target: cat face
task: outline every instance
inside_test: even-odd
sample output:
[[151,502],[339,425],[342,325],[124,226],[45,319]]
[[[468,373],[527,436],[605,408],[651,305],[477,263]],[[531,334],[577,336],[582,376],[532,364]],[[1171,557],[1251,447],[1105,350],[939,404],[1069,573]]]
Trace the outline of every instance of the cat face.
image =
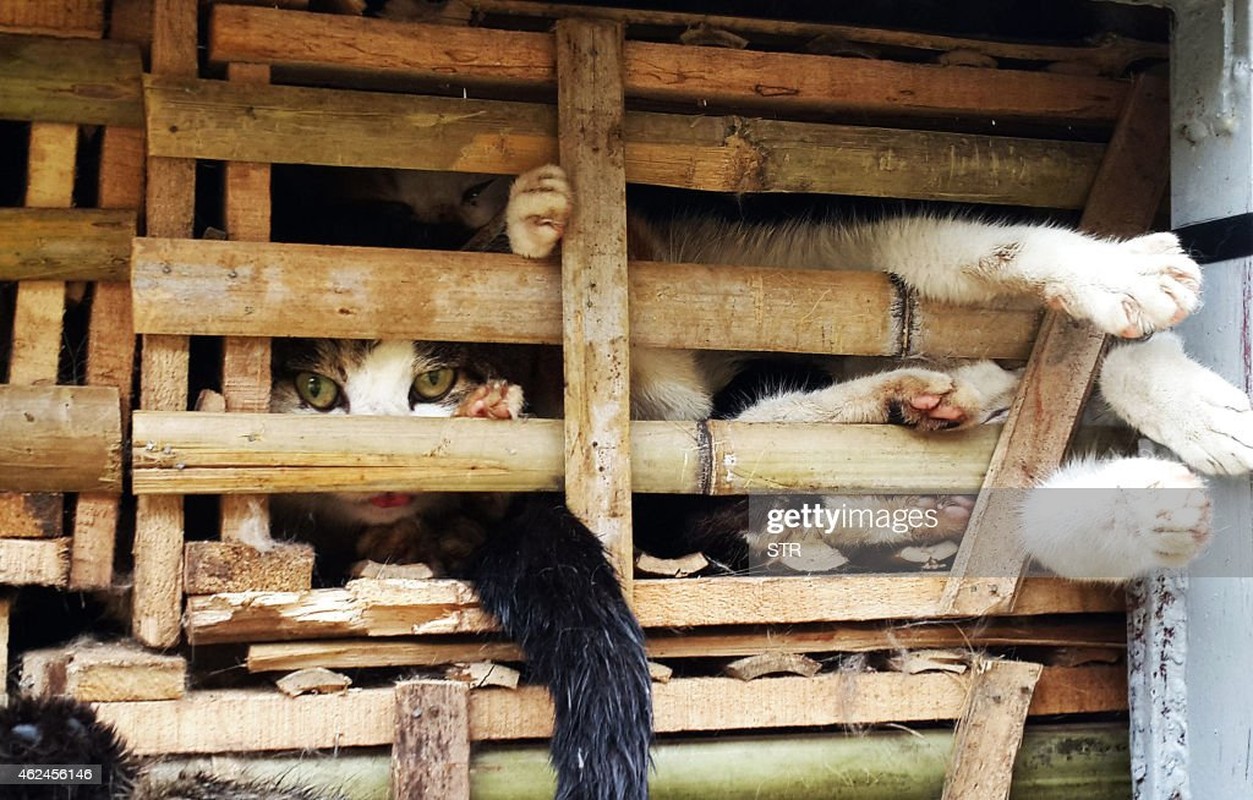
[[[490,382],[494,370],[469,347],[459,345],[403,341],[311,340],[280,343],[276,348],[274,380],[270,408],[272,412],[314,415],[346,414],[443,418],[476,415],[465,410]],[[439,502],[440,495],[391,492],[373,494],[338,492],[303,496],[309,510],[326,521],[341,524],[368,525],[389,524],[432,507]]]

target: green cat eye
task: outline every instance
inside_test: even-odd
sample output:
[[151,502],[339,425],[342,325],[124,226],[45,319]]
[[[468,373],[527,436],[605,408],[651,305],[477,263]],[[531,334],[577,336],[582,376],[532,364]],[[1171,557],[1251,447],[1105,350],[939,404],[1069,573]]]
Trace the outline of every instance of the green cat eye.
[[321,374],[310,372],[298,372],[294,379],[295,388],[302,401],[318,410],[328,410],[336,405],[340,397],[340,387],[331,379]]
[[457,377],[457,370],[450,367],[445,367],[425,372],[417,376],[414,381],[413,386],[417,399],[426,402],[433,402],[443,397],[452,389]]

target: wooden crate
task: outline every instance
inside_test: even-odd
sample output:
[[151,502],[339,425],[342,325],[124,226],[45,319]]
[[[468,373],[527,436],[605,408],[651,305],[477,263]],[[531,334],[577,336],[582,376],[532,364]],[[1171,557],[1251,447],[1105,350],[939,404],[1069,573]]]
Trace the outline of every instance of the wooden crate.
[[[631,553],[629,491],[892,490],[892,475],[926,474],[933,483],[898,487],[939,492],[1022,485],[1059,462],[1104,342],[1086,326],[1021,310],[956,308],[917,299],[881,275],[829,273],[796,277],[765,269],[702,269],[699,281],[679,281],[674,266],[581,259],[582,271],[503,255],[384,251],[269,243],[269,164],[288,163],[513,173],[559,158],[580,188],[579,213],[619,220],[622,181],[730,192],[809,192],[1083,210],[1086,229],[1128,235],[1148,226],[1165,180],[1164,92],[1158,82],[1011,70],[984,70],[792,53],[714,49],[623,39],[616,23],[562,23],[556,34],[394,23],[219,3],[209,14],[208,58],[226,67],[226,81],[197,77],[195,2],[156,0],[152,72],[147,78],[148,235],[133,244],[134,329],[144,336],[141,409],[134,417],[134,491],[138,495],[134,636],[148,645],[248,643],[250,669],[449,663],[489,651],[505,661],[518,655],[510,644],[466,638],[493,628],[463,582],[359,580],[341,589],[310,590],[304,570],[279,571],[239,542],[241,527],[266,518],[260,490],[565,490],[571,504],[625,566]],[[817,653],[894,649],[899,620],[954,619],[989,613],[992,627],[1063,614],[1071,636],[1108,648],[1120,637],[1094,638],[1090,613],[1122,612],[1122,592],[1042,578],[1020,581],[1021,564],[989,535],[1008,511],[981,498],[952,575],[707,578],[623,581],[657,658],[713,651],[726,658],[780,648]],[[623,353],[628,328],[634,344],[712,349],[1027,358],[1029,377],[1004,432],[987,429],[923,443],[899,430],[725,423],[627,423],[624,382],[605,377],[605,352]],[[269,336],[448,338],[452,329],[468,341],[564,344],[568,369],[585,376],[566,398],[567,420],[499,422],[458,451],[457,420],[269,417]],[[743,683],[729,678],[678,678],[656,690],[658,729],[664,732],[956,719],[977,706],[983,686],[1035,687],[1035,699],[1000,718],[1013,730],[1027,715],[1122,710],[1126,702],[1121,667],[1010,667],[967,675],[829,674]],[[290,699],[249,691],[191,695],[159,706],[169,725],[152,722],[157,706],[110,702],[99,707],[144,752],[206,752],[379,744],[395,738],[393,689],[366,689],[335,697]],[[476,691],[450,699],[474,741],[546,736],[552,713],[542,690]],[[191,335],[223,336],[224,412],[187,412]],[[226,161],[225,219],[229,242],[192,239],[195,160]],[[486,263],[525,279],[526,294],[509,291],[514,315],[469,317],[464,294],[449,303],[448,284],[472,287],[476,302],[492,303],[502,289],[474,280]],[[223,494],[221,542],[185,543],[184,495]],[[563,68],[575,50],[592,39],[631,107]],[[856,330],[780,324],[798,313],[838,320],[850,296],[876,313]],[[600,480],[561,446],[562,436],[599,442]],[[603,311],[590,329],[560,315],[563,293]],[[240,705],[256,723],[235,736],[214,721]],[[974,735],[963,725],[965,764],[978,763],[980,742],[1004,741],[1004,734]],[[750,285],[737,316],[700,311]],[[829,455],[849,448],[879,454],[868,467],[850,467]],[[624,146],[594,148],[567,133],[578,124]],[[619,411],[597,429],[586,412],[592,395]],[[427,91],[451,81],[483,99],[443,98]],[[208,585],[186,564],[215,566],[212,595],[187,591]],[[1076,48],[1039,59],[1098,58],[1097,49]],[[572,238],[563,247],[569,265],[592,243]],[[356,264],[352,286],[335,281],[335,264]],[[825,122],[840,115],[881,122],[879,128]],[[330,426],[358,445],[324,446]],[[1026,629],[1013,643],[1057,642]],[[802,475],[790,467],[801,453],[814,469]],[[613,223],[571,226],[616,235]],[[1083,129],[1079,139],[1055,136],[1063,125]],[[800,625],[808,636],[781,635],[781,626]],[[1022,407],[1053,409],[1047,416],[1019,414]],[[710,106],[721,116],[678,113]],[[815,308],[817,286],[834,290]],[[954,49],[938,39],[915,46]]]

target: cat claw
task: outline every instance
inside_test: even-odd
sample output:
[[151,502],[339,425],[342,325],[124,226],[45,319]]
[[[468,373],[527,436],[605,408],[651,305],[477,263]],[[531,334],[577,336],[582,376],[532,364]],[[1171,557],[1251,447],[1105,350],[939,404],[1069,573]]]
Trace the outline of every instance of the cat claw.
[[1075,318],[1087,320],[1106,333],[1128,339],[1138,339],[1172,327],[1200,306],[1201,271],[1196,262],[1185,253],[1173,233],[1154,233],[1113,245],[1105,264],[1088,264],[1045,288],[1044,294],[1046,306]]
[[506,228],[512,251],[516,254],[531,258],[548,257],[562,237],[572,211],[572,192],[564,171],[556,165],[545,165],[522,174],[514,181],[505,213]]

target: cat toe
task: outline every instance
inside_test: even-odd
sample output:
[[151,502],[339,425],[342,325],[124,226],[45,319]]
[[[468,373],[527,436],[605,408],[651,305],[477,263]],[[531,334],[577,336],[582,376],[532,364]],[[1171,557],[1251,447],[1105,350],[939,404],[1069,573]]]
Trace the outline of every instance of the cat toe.
[[505,214],[507,232],[513,253],[530,258],[540,258],[549,255],[562,237],[572,209],[572,192],[563,170],[555,165],[546,165],[522,174],[513,184]]

